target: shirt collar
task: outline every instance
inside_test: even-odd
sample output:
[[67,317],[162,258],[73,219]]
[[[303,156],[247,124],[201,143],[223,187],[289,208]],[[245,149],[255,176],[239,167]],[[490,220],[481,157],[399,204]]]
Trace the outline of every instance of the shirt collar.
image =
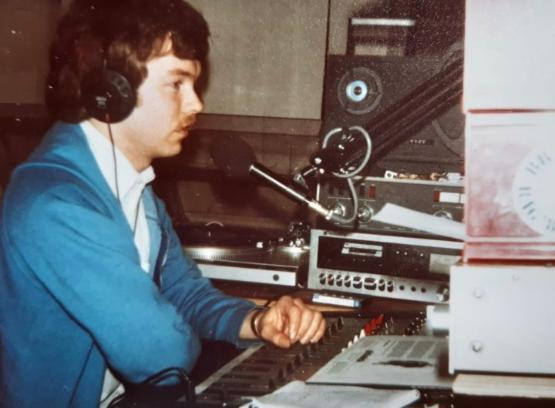
[[[112,192],[116,195],[116,189],[114,163],[112,145],[109,140],[96,129],[89,121],[85,120],[80,123],[81,128],[85,134],[88,144],[99,167]],[[143,187],[155,179],[155,174],[151,165],[141,172],[136,170],[128,159],[118,148],[114,146],[116,159],[118,183],[120,199],[125,200],[132,192],[143,189]]]

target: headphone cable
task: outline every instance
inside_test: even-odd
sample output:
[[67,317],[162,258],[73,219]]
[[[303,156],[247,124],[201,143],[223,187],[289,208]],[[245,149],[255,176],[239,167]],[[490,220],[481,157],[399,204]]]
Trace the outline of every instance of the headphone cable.
[[112,147],[113,167],[114,171],[114,175],[115,189],[117,200],[121,203],[119,187],[118,173],[117,164],[116,152],[113,134],[112,131],[110,117],[109,113],[106,113],[106,121],[108,129],[109,136]]

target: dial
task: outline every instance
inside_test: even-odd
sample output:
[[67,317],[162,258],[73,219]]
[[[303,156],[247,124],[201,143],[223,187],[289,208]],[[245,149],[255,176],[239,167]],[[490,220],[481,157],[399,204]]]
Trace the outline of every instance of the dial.
[[512,195],[516,211],[523,222],[529,227],[540,235],[555,236],[555,190],[552,183],[555,178],[555,149],[540,148],[542,149],[536,149],[529,153],[519,165],[517,169],[513,184]]

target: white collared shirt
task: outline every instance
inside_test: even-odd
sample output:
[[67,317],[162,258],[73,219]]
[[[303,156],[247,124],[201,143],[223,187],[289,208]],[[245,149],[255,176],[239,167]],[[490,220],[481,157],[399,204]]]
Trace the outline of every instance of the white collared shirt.
[[[85,135],[88,144],[103,176],[116,197],[119,189],[119,197],[122,208],[128,222],[133,232],[135,245],[139,254],[141,268],[147,273],[150,269],[150,236],[143,203],[141,197],[145,186],[153,180],[155,175],[151,166],[139,173],[127,158],[118,148],[114,146],[116,159],[114,164],[112,145],[108,139],[103,135],[88,121],[84,121],[79,124]],[[102,391],[100,407],[105,407],[117,396],[123,392],[123,388],[107,368]],[[116,175],[115,166],[117,166],[117,180],[118,188],[116,188]]]
[[[154,169],[150,166],[139,173],[121,151],[115,147],[119,195],[121,205],[128,222],[134,233],[134,241],[140,257],[141,267],[147,273],[150,268],[149,258],[150,246],[150,237],[143,204],[141,198],[144,187],[155,178]],[[80,125],[85,134],[88,144],[99,167],[112,192],[117,196],[112,146],[109,140],[105,137],[88,121],[82,121]]]

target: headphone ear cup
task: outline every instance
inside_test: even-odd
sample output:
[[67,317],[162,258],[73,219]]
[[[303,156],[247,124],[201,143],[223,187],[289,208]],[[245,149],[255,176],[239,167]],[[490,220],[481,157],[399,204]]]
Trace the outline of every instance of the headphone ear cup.
[[118,72],[110,69],[99,69],[92,71],[85,76],[81,84],[81,97],[82,103],[90,116],[96,119],[104,122],[117,123],[129,116],[136,104],[136,97],[135,92],[129,81],[125,76]]

